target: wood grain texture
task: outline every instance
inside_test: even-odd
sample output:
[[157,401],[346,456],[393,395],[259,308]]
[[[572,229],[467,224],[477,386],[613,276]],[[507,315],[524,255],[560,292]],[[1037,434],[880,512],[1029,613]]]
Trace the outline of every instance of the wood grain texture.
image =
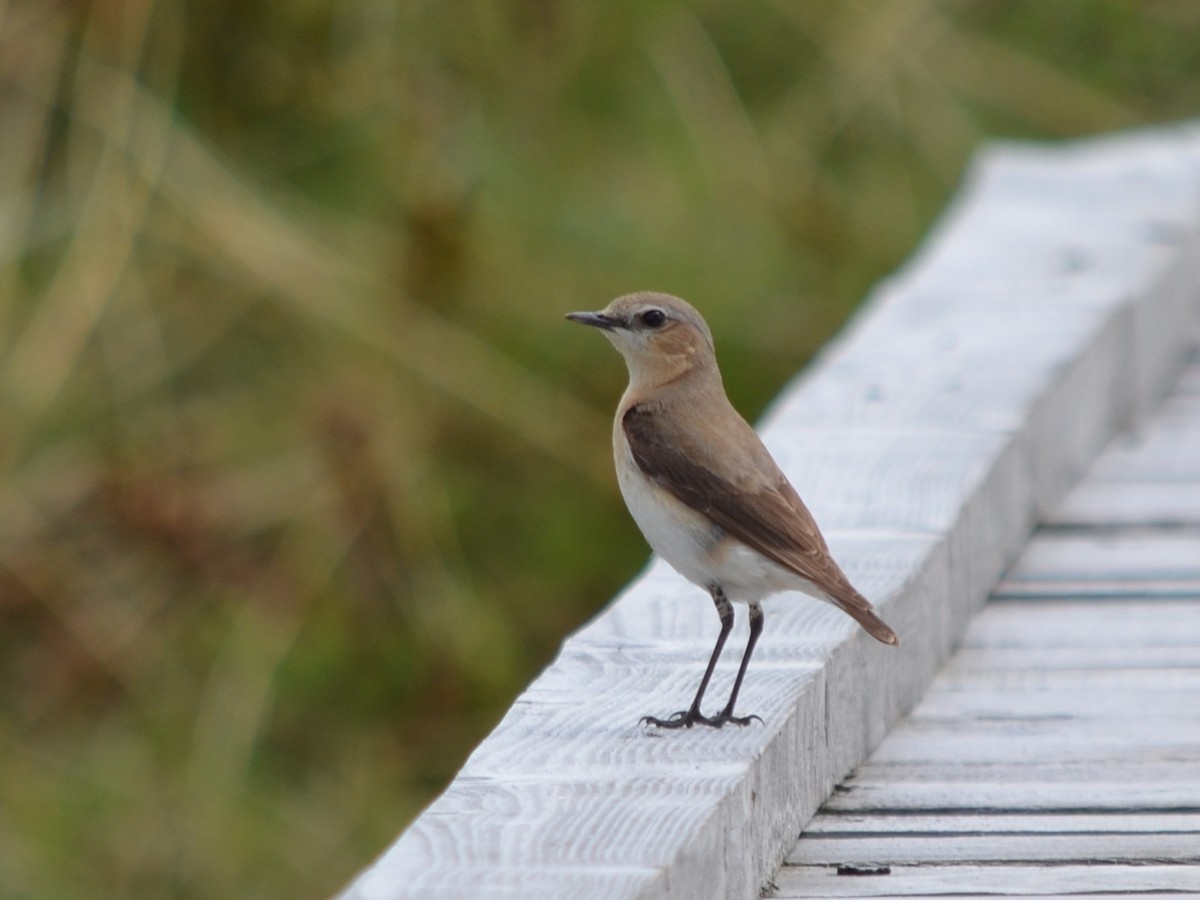
[[[1200,393],[1186,383],[1180,386],[1155,417],[1155,428],[1138,429],[1117,440],[1103,452],[1091,469],[1086,480],[1075,488],[1047,520],[1051,524],[1067,527],[1123,526],[1127,525],[1200,527],[1200,412]],[[1188,371],[1195,371],[1194,361]]]
[[1008,765],[978,766],[969,771],[945,765],[941,771],[929,766],[916,775],[891,768],[864,772],[861,777],[843,782],[847,790],[832,794],[825,809],[829,812],[894,813],[924,811],[988,814],[1039,811],[1051,813],[1136,812],[1170,812],[1200,810],[1200,777],[1179,776],[1177,765],[1123,767],[1087,766],[1035,766],[1025,762]]
[[[962,798],[1035,810],[1053,802],[1083,809],[1088,788],[1112,782],[1099,815],[1126,809],[1172,811],[1181,802],[1200,808],[1200,781],[1157,778],[1171,762],[1160,754],[1136,763],[1156,777],[1132,787],[1105,760],[1122,735],[1096,702],[1085,706],[1095,751],[1076,753],[1059,715],[1090,688],[1076,673],[1099,654],[1156,673],[1193,664],[1197,651],[1184,624],[1178,642],[1139,644],[1137,616],[1115,603],[1107,621],[1080,632],[1067,611],[1049,607],[1041,644],[989,639],[972,630],[979,671],[958,667],[951,690],[979,695],[987,716],[949,698],[910,725],[886,760],[833,789],[917,702],[1000,576],[1018,559],[1035,520],[1065,497],[1116,432],[1143,421],[1180,369],[1194,325],[1200,236],[1200,135],[1185,128],[1051,147],[1003,146],[982,153],[957,200],[911,262],[875,294],[847,330],[778,400],[764,421],[763,438],[812,510],[841,566],[902,637],[899,651],[876,645],[833,608],[792,594],[767,601],[765,633],[744,685],[743,708],[763,715],[764,725],[663,734],[637,726],[641,714],[666,714],[687,704],[718,628],[710,600],[658,562],[564,646],[559,656],[517,701],[449,787],[343,895],[348,900],[412,897],[754,897],[824,799],[838,815],[881,809],[954,811]],[[1083,543],[1075,550],[1027,552],[1008,581],[1011,607],[1027,608],[1043,584],[1079,584],[1088,598],[1104,583],[1086,563],[1095,546]],[[1136,549],[1104,545],[1110,583],[1137,582],[1148,596],[1183,597]],[[1163,734],[1193,682],[1181,680],[1138,714],[1146,748]],[[1032,662],[1060,700],[1023,701],[998,670]],[[831,892],[879,879],[826,877],[818,867],[787,867],[779,881]],[[936,872],[900,867],[890,884],[925,889]],[[1161,469],[1170,444],[1149,442],[1140,452],[1143,466]],[[738,651],[730,651],[713,680],[713,697],[728,689]],[[1131,637],[1102,647],[1079,639],[1115,628]],[[992,777],[1007,770],[1027,777],[1001,792]],[[1183,555],[1172,571],[1189,591],[1193,571]],[[1110,887],[1134,883],[1124,867],[1113,865]],[[945,744],[942,751],[919,752],[920,732]],[[1171,752],[1194,752],[1187,734],[1174,734]],[[1038,756],[1038,747],[1073,756],[1050,765]],[[1101,889],[1092,874],[1073,882],[1080,891]],[[972,770],[954,753],[988,756]],[[1187,459],[1170,456],[1169,471],[1187,473]],[[739,620],[730,647],[745,640],[745,624]]]
[[910,834],[924,836],[976,836],[1002,834],[1036,835],[1044,833],[1060,835],[1076,833],[1113,835],[1142,833],[1200,835],[1200,813],[1133,813],[1049,814],[1018,813],[979,815],[968,811],[957,814],[890,815],[884,814],[860,815],[849,814],[817,816],[805,829],[807,836],[853,836]]
[[936,866],[971,864],[1032,863],[1051,863],[1057,866],[1126,863],[1142,865],[1171,863],[1200,866],[1200,831],[1090,833],[1077,828],[1062,834],[1046,831],[1033,834],[1012,834],[989,832],[981,834],[935,834],[929,836],[907,832],[881,839],[878,835],[863,837],[811,837],[799,843],[795,851],[787,857],[787,864],[797,866],[853,866],[858,868],[913,865]]
[[1118,532],[1097,529],[1084,533],[1041,532],[1030,542],[1018,563],[997,588],[996,596],[1003,598],[1055,597],[1061,600],[1070,597],[1104,597],[1163,596],[1200,597],[1200,528],[1190,529],[1171,529],[1169,533],[1129,530]]
[[967,897],[971,896],[1072,897],[1130,895],[1142,896],[1192,894],[1200,890],[1194,870],[1190,866],[1121,864],[1045,866],[999,866],[984,864],[947,867],[893,866],[887,875],[841,875],[827,867],[788,867],[775,878],[776,889],[767,895],[777,900],[868,897]]
[[1077,504],[1098,483],[1200,485],[1200,465],[1190,456],[1189,435],[1200,432],[1200,405],[1191,402],[1200,362],[1194,358],[1174,396],[1130,438],[1117,439],[1046,527],[1033,535],[1024,552],[968,629],[961,649],[941,672],[922,701],[834,793],[789,852],[772,896],[938,896],[978,894],[1077,896],[1080,892],[1133,893],[1189,892],[1200,896],[1200,550],[1200,527],[1129,520],[1123,507],[1081,523]]

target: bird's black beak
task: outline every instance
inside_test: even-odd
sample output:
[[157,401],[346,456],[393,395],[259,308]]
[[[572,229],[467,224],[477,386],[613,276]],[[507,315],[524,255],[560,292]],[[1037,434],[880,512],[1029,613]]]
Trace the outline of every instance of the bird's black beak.
[[625,326],[620,320],[602,313],[590,312],[572,312],[565,315],[566,319],[605,330],[614,330]]

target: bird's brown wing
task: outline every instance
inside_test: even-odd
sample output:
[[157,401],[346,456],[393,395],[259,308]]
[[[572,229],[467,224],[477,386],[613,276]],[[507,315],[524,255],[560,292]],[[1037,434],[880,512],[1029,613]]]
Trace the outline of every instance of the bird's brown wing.
[[649,479],[691,508],[703,514],[731,536],[815,585],[832,602],[851,616],[876,639],[889,644],[899,643],[893,630],[874,613],[872,605],[851,584],[831,556],[813,517],[781,472],[774,483],[749,487],[738,485],[697,460],[696,455],[666,439],[660,426],[661,418],[639,405],[631,407],[622,418],[622,427],[635,463]]

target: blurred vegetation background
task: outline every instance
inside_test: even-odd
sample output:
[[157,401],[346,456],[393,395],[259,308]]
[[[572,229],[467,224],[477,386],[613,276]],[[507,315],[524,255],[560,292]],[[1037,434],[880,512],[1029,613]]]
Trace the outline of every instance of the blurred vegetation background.
[[0,0],[0,895],[7,897],[326,897],[372,859],[443,785],[568,632],[590,616],[644,564],[648,552],[620,503],[608,459],[609,419],[626,375],[611,347],[560,318],[638,288],[689,297],[710,317],[734,402],[753,416],[839,325],[872,284],[911,253],[955,186],[973,149],[989,135],[1059,138],[1193,116],[1200,105],[1200,3],[1101,0],[922,2],[410,0]]

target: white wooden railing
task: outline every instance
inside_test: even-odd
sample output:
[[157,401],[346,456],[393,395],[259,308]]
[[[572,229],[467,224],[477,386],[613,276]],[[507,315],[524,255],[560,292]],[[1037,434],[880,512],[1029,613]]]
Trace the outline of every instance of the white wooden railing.
[[[762,424],[764,438],[814,512],[844,568],[903,637],[899,651],[878,645],[836,610],[796,595],[767,601],[767,627],[743,692],[743,708],[763,715],[764,726],[664,733],[638,726],[639,716],[685,705],[718,626],[706,595],[656,563],[597,618],[566,641],[558,658],[519,698],[450,786],[342,896],[348,900],[386,900],[404,897],[755,898],[805,824],[842,778],[917,700],[1042,512],[1061,498],[1112,434],[1136,424],[1177,369],[1200,303],[1200,127],[1186,126],[1054,146],[997,144],[981,153],[956,201],[913,261],[875,292],[843,334],[778,399]],[[716,677],[730,679],[734,657]]]

